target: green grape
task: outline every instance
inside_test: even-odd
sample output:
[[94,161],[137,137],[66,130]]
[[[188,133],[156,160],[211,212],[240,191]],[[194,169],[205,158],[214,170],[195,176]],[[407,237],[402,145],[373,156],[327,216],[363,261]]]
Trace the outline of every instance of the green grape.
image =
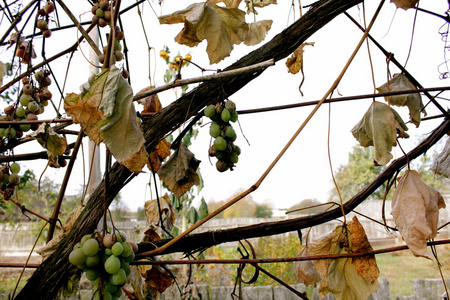
[[225,108],[222,110],[221,117],[222,121],[225,122],[229,122],[231,117],[231,114],[229,110]]
[[117,297],[115,298],[120,298],[122,295],[122,290],[120,287],[114,294],[113,296]]
[[230,121],[234,123],[235,122],[238,120],[238,116],[237,112],[233,112],[235,113],[232,113],[230,117]]
[[120,268],[118,271],[110,276],[110,282],[115,285],[120,286],[126,283],[126,279],[127,277],[125,271],[125,270]]
[[106,272],[110,274],[115,274],[120,269],[121,263],[119,258],[113,255],[112,255],[105,261],[104,265]]
[[80,242],[76,243],[73,247],[73,249],[77,249],[82,247],[81,243]]
[[213,117],[216,114],[215,105],[211,104],[207,106],[204,110],[204,115],[209,118]]
[[91,234],[87,234],[83,236],[80,242],[81,242],[82,246],[84,244],[86,240],[90,239],[92,236]]
[[131,269],[129,263],[125,262],[122,262],[121,267],[125,272],[127,276],[130,275],[131,271]]
[[26,111],[24,107],[20,106],[16,108],[15,112],[16,116],[21,118],[24,117],[25,117],[26,113]]
[[19,164],[14,162],[14,164],[13,162],[10,166],[10,169],[12,173],[19,173],[20,171],[20,166]]
[[111,293],[115,293],[118,289],[118,287],[117,286],[112,284],[112,283],[108,281],[105,285],[104,289]]
[[237,163],[239,159],[238,154],[236,152],[232,152],[230,156],[230,162],[235,163]]
[[219,124],[216,122],[212,122],[212,124],[211,124],[209,132],[211,136],[215,138],[219,136],[221,132],[221,128]]
[[216,150],[221,151],[225,150],[227,147],[227,143],[225,139],[223,137],[219,136],[215,139],[215,140],[213,144],[216,149]]
[[14,184],[18,184],[20,180],[20,178],[18,174],[14,173],[12,173],[11,175],[10,173],[9,179],[9,183]]
[[22,94],[19,99],[20,104],[23,106],[27,107],[30,101],[31,97],[31,96],[26,94]]
[[89,238],[91,239],[87,239],[83,244],[83,252],[84,252],[86,256],[92,256],[96,254],[99,250],[99,245],[97,240],[93,238]]
[[82,248],[79,248],[72,250],[70,254],[69,255],[69,262],[74,265],[82,265],[85,263],[86,257],[86,256],[83,251]]
[[29,131],[31,128],[31,124],[22,124],[19,126],[22,131],[25,132]]
[[241,154],[241,150],[239,146],[235,145],[234,146],[234,152],[236,152],[238,156],[239,155]]
[[120,230],[116,231],[115,233],[117,241],[122,242],[126,240],[127,240],[127,236],[125,232]]
[[5,137],[5,134],[6,128],[0,128],[0,137]]
[[230,126],[228,126],[225,131],[225,135],[230,139],[233,141],[236,139],[236,133],[234,129]]
[[112,255],[112,249],[110,248],[106,248],[105,251],[105,255],[109,256]]
[[103,300],[112,300],[112,294],[110,292],[103,290]]
[[97,279],[100,275],[98,271],[94,269],[88,269],[86,270],[85,271],[86,277],[91,281],[93,281]]
[[8,127],[5,131],[5,137],[9,138],[10,139],[16,137],[16,130],[12,127]]
[[123,249],[122,257],[127,257],[134,253],[131,244],[127,242],[123,242],[122,244],[124,251]]
[[100,8],[99,7],[96,11],[96,16],[99,16],[97,17],[102,18],[104,15],[104,10],[103,10]]
[[6,172],[3,176],[3,178],[2,183],[5,184],[9,183],[9,174],[6,174]]
[[131,255],[127,256],[128,257],[123,257],[123,261],[129,263],[133,261],[135,257],[135,253],[133,252],[132,251]]
[[87,256],[86,259],[86,263],[85,261],[86,266],[90,268],[97,267],[100,263],[100,257],[97,252],[97,254],[96,254],[92,256]]
[[112,250],[112,254],[116,256],[120,256],[124,250],[124,248],[120,242],[116,242],[111,249]]
[[30,101],[27,107],[29,108],[27,109],[31,112],[37,112],[39,109],[39,104],[35,101]]
[[230,100],[227,100],[225,104],[225,108],[229,110],[229,111],[232,115],[235,111],[236,113],[236,106],[234,102]]

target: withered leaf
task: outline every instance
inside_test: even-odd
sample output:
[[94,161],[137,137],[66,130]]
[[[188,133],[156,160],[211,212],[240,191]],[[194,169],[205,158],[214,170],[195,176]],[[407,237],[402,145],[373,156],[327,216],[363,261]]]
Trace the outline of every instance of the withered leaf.
[[303,69],[303,52],[304,52],[303,48],[308,45],[310,46],[314,46],[314,42],[310,42],[312,43],[302,43],[293,53],[287,60],[285,64],[288,68],[289,72],[293,74],[297,74],[299,71]]
[[0,63],[0,85],[3,85],[3,78],[7,73],[6,66],[1,60]]
[[450,139],[448,136],[443,150],[438,154],[433,163],[431,167],[431,170],[437,174],[440,175],[450,178]]
[[406,138],[410,136],[404,131],[409,130],[401,118],[395,110],[386,104],[380,102],[374,101],[369,108],[362,119],[355,125],[351,131],[353,135],[363,147],[375,146],[375,162],[380,165],[385,165],[392,159],[393,155],[390,153],[393,147],[397,145],[397,137]]
[[65,137],[56,133],[53,129],[49,124],[44,122],[39,126],[37,130],[29,135],[31,137],[37,140],[40,145],[48,151],[48,155],[52,157],[57,157],[55,156],[62,155],[66,151],[67,145],[67,141]]
[[272,20],[263,20],[252,23],[249,23],[248,26],[249,26],[249,30],[247,35],[244,41],[244,44],[248,46],[252,46],[257,44],[264,40],[267,32],[270,30],[273,22]]
[[[310,263],[302,262],[296,264],[296,271],[297,279],[302,282],[309,285],[320,281],[320,286],[319,293],[323,296],[331,292],[337,300],[358,299],[367,299],[367,297],[378,289],[378,280],[379,272],[374,255],[370,256],[364,256],[357,259],[348,258],[316,260],[310,261]],[[312,242],[306,246],[300,254],[302,256],[328,255],[333,254],[360,253],[366,253],[373,250],[372,249],[363,228],[355,216],[346,226],[337,226],[331,233],[320,239]]]
[[159,207],[156,199],[149,200],[145,202],[145,212],[147,223],[148,225],[152,225],[155,227],[160,225],[160,213],[162,216],[163,224],[165,228],[169,231],[171,230],[175,221],[175,214],[173,206],[171,205],[169,197],[165,195],[159,198]]
[[225,7],[233,8],[237,8],[241,2],[243,0],[211,0],[208,2],[216,4],[221,2],[225,4],[227,6]]
[[[407,106],[409,110],[410,118],[411,122],[416,125],[417,128],[420,124],[421,118],[420,114],[422,112],[426,115],[422,101],[420,93],[412,93],[408,94],[404,94],[388,96],[384,97],[387,102],[391,105],[400,106]],[[392,79],[378,88],[377,89],[380,93],[393,91],[412,90],[416,88],[408,79],[404,74],[400,73],[395,75]]]
[[139,173],[148,161],[148,154],[145,149],[145,141],[133,103],[133,92],[130,85],[120,74],[120,70],[115,66],[108,69],[103,70],[100,74],[90,77],[88,81],[81,87],[82,91],[79,95],[72,93],[67,95],[64,100],[64,106],[67,114],[73,118],[74,122],[79,123],[88,136],[97,144],[103,141],[117,161],[127,167],[130,171]]
[[409,9],[410,8],[414,8],[417,4],[420,1],[418,0],[391,0],[390,2],[395,4],[397,8],[401,8],[405,10]]
[[184,143],[180,143],[179,148],[172,155],[166,163],[162,166],[158,172],[158,174],[175,196],[179,198],[194,185],[198,185],[200,183],[200,179],[196,171],[199,165],[200,161],[196,159],[194,155],[187,147]]
[[247,12],[248,14],[253,13],[256,15],[258,14],[256,10],[255,11],[255,7],[260,7],[260,8],[273,4],[277,4],[277,0],[247,0],[246,3],[247,8]]
[[173,283],[176,272],[175,268],[165,265],[163,269],[160,265],[155,265],[150,268],[141,268],[144,266],[140,266],[142,276],[143,276],[147,285],[152,289],[157,291],[161,293],[163,292]]
[[182,10],[177,11],[170,15],[161,16],[159,20],[161,24],[167,24],[184,23],[184,27],[180,33],[176,36],[175,41],[190,47],[196,47],[202,40],[207,40],[207,51],[209,58],[211,64],[218,63],[230,54],[233,49],[235,44],[239,44],[245,41],[249,44],[253,45],[262,41],[268,28],[268,23],[262,23],[250,29],[249,24],[245,22],[245,12],[235,7],[221,7],[209,1],[202,3],[195,3]]
[[169,142],[165,139],[162,139],[155,148],[155,150],[150,153],[149,156],[149,164],[149,169],[157,173],[162,165],[162,161],[169,156],[171,152],[170,151],[171,143]]
[[436,236],[440,208],[445,208],[445,202],[442,196],[438,191],[427,185],[420,179],[420,174],[414,170],[406,170],[404,174],[400,179],[397,187],[394,193],[392,201],[392,209],[391,213],[394,219],[395,223],[408,247],[415,256],[419,256],[426,257],[427,245],[427,240],[432,239]]
[[[142,99],[138,102],[144,106],[142,113],[154,113],[159,112],[162,108],[159,98],[157,94],[154,94]],[[138,95],[145,92],[150,91],[155,88],[153,87],[155,86],[151,86],[143,89],[136,95]]]

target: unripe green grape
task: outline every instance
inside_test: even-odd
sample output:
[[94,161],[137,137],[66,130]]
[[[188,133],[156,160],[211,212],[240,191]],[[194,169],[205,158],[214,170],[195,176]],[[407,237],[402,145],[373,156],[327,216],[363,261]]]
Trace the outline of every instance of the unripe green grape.
[[123,293],[121,288],[120,288],[114,293],[114,297],[115,296],[118,298],[120,298],[122,294]]
[[121,242],[125,242],[123,241],[127,240],[127,236],[125,232],[121,230],[117,230],[115,233],[117,241]]
[[81,239],[81,241],[80,241],[82,245],[89,239],[93,237],[92,236],[91,234],[88,234],[84,235]]
[[0,137],[5,137],[5,134],[6,128],[0,128]]
[[239,158],[237,153],[236,152],[232,152],[230,156],[230,162],[234,163],[234,164],[238,162]]
[[19,99],[20,104],[23,106],[28,106],[29,102],[31,98],[31,96],[26,94],[22,94]]
[[133,254],[134,253],[133,250],[132,246],[127,242],[126,241],[122,243],[123,249],[124,249],[122,255],[122,257],[127,257]]
[[225,122],[225,123],[230,121],[231,115],[230,111],[228,109],[224,108],[222,111],[221,116],[222,121]]
[[230,100],[227,100],[225,103],[225,108],[228,109],[231,114],[234,114],[232,113],[236,112],[236,106],[234,102]]
[[39,82],[44,78],[44,74],[43,71],[39,71],[34,74],[35,79]]
[[227,147],[227,143],[225,139],[221,136],[218,136],[214,141],[214,143],[213,144],[216,149],[216,150],[221,151],[225,150]]
[[118,242],[116,242],[111,249],[112,250],[112,254],[116,256],[120,256],[123,252],[124,250],[124,246],[123,248],[122,243]]
[[22,124],[19,126],[22,131],[25,132],[29,131],[31,128],[31,124]]
[[110,282],[115,285],[120,286],[126,283],[126,279],[127,277],[125,272],[123,269],[119,269],[118,271],[110,276]]
[[212,123],[210,127],[209,133],[213,138],[217,138],[220,134],[221,132],[221,128],[219,124],[215,122],[212,122]]
[[116,59],[116,61],[121,61],[123,58],[124,54],[120,51],[114,51],[114,55]]
[[129,263],[133,261],[135,257],[135,253],[133,252],[132,251],[131,255],[127,256],[128,257],[123,257],[123,261]]
[[76,243],[73,247],[73,249],[77,249],[82,247],[81,242]]
[[19,173],[20,171],[20,165],[17,163],[15,162],[10,165],[10,169],[12,173]]
[[99,245],[97,240],[93,238],[90,238],[83,243],[83,252],[84,252],[86,256],[91,256],[96,255],[99,250]]
[[85,272],[87,279],[90,279],[88,280],[93,281],[97,279],[100,275],[98,271],[94,269],[87,269]]
[[8,127],[5,131],[5,137],[9,138],[13,138],[16,137],[16,130],[12,127]]
[[74,265],[82,265],[84,264],[86,259],[86,255],[84,253],[82,248],[79,248],[72,250],[70,254],[69,255],[69,262]]
[[237,112],[233,112],[235,113],[232,113],[230,117],[230,121],[234,123],[235,122],[238,120],[238,116]]
[[209,118],[213,117],[216,114],[215,105],[211,104],[207,106],[204,110],[204,115]]
[[112,255],[105,261],[104,266],[104,267],[107,273],[111,274],[115,274],[120,269],[121,263],[119,258],[113,255]]
[[230,139],[233,141],[236,139],[236,133],[234,129],[230,126],[228,126],[225,131],[225,135]]
[[108,281],[108,283],[107,281],[104,287],[104,289],[111,293],[115,293],[116,292],[118,288],[117,286],[112,284],[112,283]]
[[103,293],[103,300],[112,300],[113,298],[112,299],[112,294],[109,292],[104,290]]
[[30,101],[28,105],[28,107],[29,111],[35,113],[33,112],[37,112],[39,109],[39,104],[35,101]]
[[234,152],[236,152],[238,156],[241,154],[241,150],[239,146],[235,145],[234,146]]
[[9,177],[9,183],[14,184],[18,184],[20,180],[20,178],[18,174],[16,173],[12,173]]
[[216,163],[216,168],[219,172],[223,172],[227,170],[228,170],[229,166],[229,164],[228,163],[221,160],[218,160]]
[[16,116],[21,118],[24,117],[25,117],[26,113],[26,111],[24,107],[20,106],[16,108],[15,112]]
[[5,173],[4,172],[2,183],[5,184],[9,183],[9,174]]
[[112,251],[111,248],[106,248],[105,251],[105,255],[109,256],[112,255]]
[[131,271],[131,269],[129,263],[125,262],[122,262],[121,267],[125,272],[126,276],[130,275]]
[[104,10],[103,10],[100,8],[99,7],[96,11],[96,16],[98,16],[100,18],[104,17]]
[[98,266],[100,263],[100,257],[97,252],[97,254],[96,254],[92,256],[87,256],[86,259],[85,265],[89,268],[93,268]]

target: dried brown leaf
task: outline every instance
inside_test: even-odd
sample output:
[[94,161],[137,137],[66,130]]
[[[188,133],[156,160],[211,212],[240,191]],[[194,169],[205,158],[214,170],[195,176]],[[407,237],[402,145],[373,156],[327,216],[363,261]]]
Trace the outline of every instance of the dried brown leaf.
[[369,108],[362,119],[355,125],[351,131],[353,135],[363,147],[375,146],[375,162],[380,165],[385,165],[391,160],[393,156],[391,153],[392,147],[397,146],[397,137],[406,138],[410,136],[404,131],[409,130],[401,118],[395,110],[386,104],[380,102],[374,101]]
[[44,122],[39,126],[37,130],[28,136],[31,137],[38,141],[39,144],[48,151],[48,155],[54,157],[61,155],[66,151],[67,145],[67,141],[65,137],[56,133],[53,129],[49,124]]
[[308,45],[310,46],[314,46],[314,42],[310,42],[312,43],[304,43],[299,46],[287,60],[285,64],[288,68],[289,72],[293,74],[297,74],[299,71],[303,69],[303,52],[304,52],[303,48]]
[[438,154],[433,163],[431,169],[434,172],[439,175],[446,176],[444,177],[450,178],[450,139],[448,136],[444,147],[442,151]]
[[405,10],[409,9],[410,8],[414,8],[417,4],[420,1],[418,0],[391,0],[390,2],[395,4],[397,8],[401,8]]
[[175,196],[179,198],[190,189],[193,185],[197,185],[200,183],[200,179],[196,171],[199,165],[200,161],[196,159],[194,155],[187,147],[184,143],[180,143],[179,147],[166,163],[162,166],[158,172],[159,177],[163,180],[170,190]]
[[141,273],[144,278],[147,285],[152,289],[157,291],[161,293],[163,292],[174,282],[175,270],[173,267],[167,266],[162,267],[158,265],[154,265],[149,269],[145,270],[144,274],[141,269]]
[[394,193],[392,201],[392,209],[391,213],[394,219],[395,223],[408,247],[415,256],[419,256],[426,257],[427,247],[427,240],[432,239],[437,235],[437,227],[439,216],[439,208],[445,208],[445,202],[442,196],[438,191],[427,185],[420,179],[420,174],[413,170],[406,170],[404,175],[400,178],[397,188]]
[[233,8],[237,8],[240,4],[243,1],[241,0],[210,0],[209,2],[214,4],[221,3],[221,2],[225,4],[227,6],[225,7]]
[[[157,94],[154,94],[142,99],[138,102],[144,106],[142,113],[155,113],[159,112],[162,108],[159,98]],[[152,91],[155,87],[154,86],[150,86],[143,89],[136,94],[138,95],[145,92]]]
[[160,226],[160,214],[164,217],[162,218],[164,227],[170,231],[172,228],[175,221],[175,214],[173,206],[171,205],[169,197],[165,195],[159,198],[159,207],[156,199],[149,200],[145,202],[145,212],[147,224],[155,227]]

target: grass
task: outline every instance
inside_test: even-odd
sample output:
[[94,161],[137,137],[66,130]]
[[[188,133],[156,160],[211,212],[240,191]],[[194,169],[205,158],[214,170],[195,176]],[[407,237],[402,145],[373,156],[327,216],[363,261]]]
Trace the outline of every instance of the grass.
[[[438,266],[436,260],[429,260],[424,258],[415,257],[408,251],[395,252],[397,253],[381,254],[376,256],[377,264],[380,271],[380,278],[388,278],[390,283],[391,299],[395,299],[396,296],[408,296],[414,294],[412,282],[413,279],[422,278],[441,278]],[[441,268],[445,278],[450,278],[450,256],[448,253],[449,248],[445,246],[439,246],[437,249],[441,266]]]

